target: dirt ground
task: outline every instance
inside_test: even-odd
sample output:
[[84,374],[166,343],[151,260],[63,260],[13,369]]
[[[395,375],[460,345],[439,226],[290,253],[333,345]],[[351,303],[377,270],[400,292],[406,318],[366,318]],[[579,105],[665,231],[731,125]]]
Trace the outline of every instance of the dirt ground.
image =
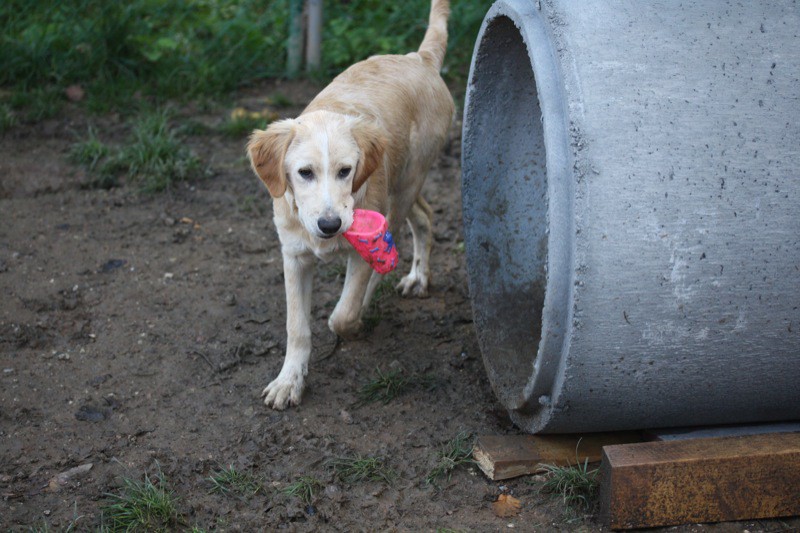
[[[429,177],[424,194],[435,211],[432,290],[429,299],[405,299],[389,291],[377,305],[374,328],[360,340],[337,343],[325,324],[342,284],[342,265],[321,265],[317,271],[313,307],[315,348],[302,405],[282,412],[266,409],[258,394],[280,369],[285,341],[285,310],[281,259],[268,194],[246,165],[243,141],[212,132],[186,138],[213,176],[154,195],[141,195],[131,186],[108,190],[86,189],[86,171],[68,162],[68,150],[94,123],[102,140],[123,141],[127,130],[119,116],[92,117],[69,106],[61,117],[32,126],[17,126],[0,138],[0,488],[0,529],[9,530],[96,531],[108,493],[118,493],[123,480],[162,473],[177,497],[182,531],[196,526],[207,531],[433,531],[440,529],[479,531],[600,531],[596,517],[567,509],[559,499],[541,492],[541,479],[491,482],[473,468],[460,467],[437,488],[425,483],[440,445],[463,431],[475,434],[517,433],[489,387],[474,333],[465,273],[460,210],[460,123],[453,126],[453,139]],[[399,477],[390,485],[380,482],[342,483],[325,463],[327,459],[354,454],[384,457]],[[433,378],[386,404],[356,405],[358,391],[378,370]],[[245,498],[210,493],[209,475],[231,465],[262,480],[266,489]],[[259,98],[280,89],[300,106],[315,93],[308,85],[269,85],[240,94],[236,104],[259,108]],[[681,531],[785,531],[798,522],[766,521],[677,528]],[[323,483],[310,505],[279,491],[301,476],[313,476]],[[521,499],[522,512],[514,518],[497,518],[490,505],[503,492]],[[182,110],[182,116],[213,126],[226,118],[231,109]],[[51,487],[55,475],[91,463],[89,471]],[[401,258],[410,256],[410,234],[397,235]],[[298,113],[296,107],[280,111],[288,117]]]

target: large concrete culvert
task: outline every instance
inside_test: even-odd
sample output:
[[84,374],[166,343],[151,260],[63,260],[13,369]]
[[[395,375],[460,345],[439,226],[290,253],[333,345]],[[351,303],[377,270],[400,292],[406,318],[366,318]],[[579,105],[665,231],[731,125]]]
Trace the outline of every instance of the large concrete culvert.
[[793,1],[731,2],[640,2],[503,0],[495,3],[486,16],[476,44],[465,106],[463,144],[463,205],[470,290],[479,340],[492,387],[517,424],[530,432],[575,432],[800,419],[800,5]]

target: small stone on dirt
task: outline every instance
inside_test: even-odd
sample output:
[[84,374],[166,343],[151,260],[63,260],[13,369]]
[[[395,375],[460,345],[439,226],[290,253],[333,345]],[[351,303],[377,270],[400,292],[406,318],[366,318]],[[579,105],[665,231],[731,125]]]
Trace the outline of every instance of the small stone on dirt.
[[107,410],[88,405],[84,405],[75,413],[75,417],[77,420],[91,422],[99,422],[105,420],[109,414]]
[[122,259],[110,259],[100,267],[99,272],[104,273],[108,273],[113,271],[127,264],[127,261]]
[[54,492],[59,490],[68,484],[70,480],[78,477],[88,472],[93,467],[93,463],[88,463],[70,469],[57,475],[50,480],[48,487],[49,490]]

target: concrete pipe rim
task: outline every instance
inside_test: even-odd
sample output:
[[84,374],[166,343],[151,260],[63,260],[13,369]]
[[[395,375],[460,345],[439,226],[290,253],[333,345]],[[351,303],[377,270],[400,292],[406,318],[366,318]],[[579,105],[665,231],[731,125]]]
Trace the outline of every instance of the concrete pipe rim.
[[[571,167],[567,105],[552,37],[534,2],[519,0],[496,1],[485,17],[474,50],[465,100],[462,164],[464,222],[469,284],[475,321],[484,361],[495,394],[510,412],[513,420],[527,431],[537,432],[546,426],[563,382],[564,360],[568,351],[572,317],[572,299],[574,242]],[[495,235],[501,244],[490,244],[485,225],[497,224]],[[500,219],[495,222],[490,216],[504,202],[517,207],[495,213]],[[526,246],[526,231],[539,240],[539,246]],[[520,142],[511,137],[514,132],[525,131],[526,138]],[[511,299],[529,300],[518,305],[507,305]],[[521,192],[533,198],[520,200]],[[487,272],[484,262],[494,263]],[[524,260],[516,260],[519,253],[525,254]],[[518,316],[522,313],[528,314],[527,320]]]

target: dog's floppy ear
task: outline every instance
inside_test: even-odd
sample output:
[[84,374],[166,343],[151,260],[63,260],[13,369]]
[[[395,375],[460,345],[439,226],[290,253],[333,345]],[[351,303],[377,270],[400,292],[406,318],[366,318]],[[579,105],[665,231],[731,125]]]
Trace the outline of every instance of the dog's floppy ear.
[[268,189],[270,194],[274,198],[279,198],[283,196],[287,187],[287,183],[284,166],[285,155],[294,136],[294,120],[282,120],[271,124],[266,130],[255,130],[251,135],[247,146],[247,150],[252,168]]
[[375,124],[360,120],[353,124],[351,132],[358,146],[361,153],[353,183],[352,192],[358,191],[363,184],[382,163],[386,141],[380,129]]

